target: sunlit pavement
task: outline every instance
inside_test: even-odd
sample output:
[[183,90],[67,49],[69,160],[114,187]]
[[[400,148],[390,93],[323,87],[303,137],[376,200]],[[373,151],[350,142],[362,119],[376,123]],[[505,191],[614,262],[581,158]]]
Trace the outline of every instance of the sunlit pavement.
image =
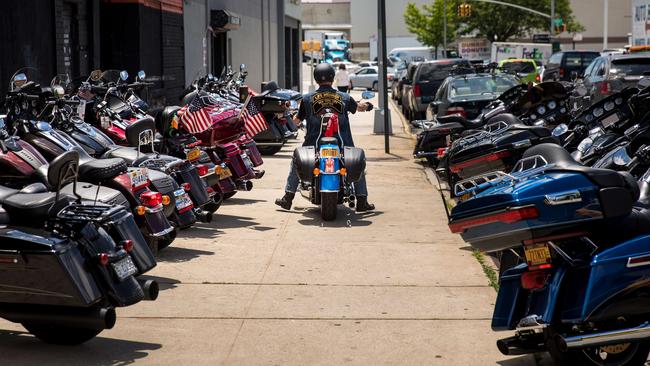
[[[117,326],[80,347],[57,347],[41,343],[15,324],[0,320],[0,358],[5,365],[120,365],[133,363],[157,365],[204,365],[227,364],[250,365],[490,365],[535,365],[534,356],[504,357],[498,352],[494,341],[509,334],[491,332],[490,320],[496,295],[466,244],[448,230],[443,206],[429,172],[411,158],[412,144],[396,111],[392,116],[391,154],[384,154],[383,136],[372,135],[373,112],[351,116],[356,143],[367,151],[370,200],[378,207],[376,212],[360,214],[340,206],[337,221],[324,223],[317,208],[298,195],[290,212],[278,209],[272,201],[281,196],[295,141],[273,157],[265,157],[266,174],[250,192],[241,192],[221,207],[213,222],[181,232],[177,240],[160,254],[159,265],[149,274],[163,284],[159,300],[118,310]],[[359,99],[360,90],[352,93]]]

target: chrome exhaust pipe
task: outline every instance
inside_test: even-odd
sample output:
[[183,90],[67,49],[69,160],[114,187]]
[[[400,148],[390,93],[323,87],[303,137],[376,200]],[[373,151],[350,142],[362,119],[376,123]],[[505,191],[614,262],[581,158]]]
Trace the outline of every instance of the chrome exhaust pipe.
[[556,341],[560,350],[564,351],[572,349],[584,348],[601,346],[621,343],[636,342],[646,340],[650,337],[650,322],[645,322],[637,327],[603,332],[602,332],[566,337],[559,335],[556,336]]
[[213,218],[212,212],[198,208],[194,210],[195,215],[199,221],[206,223],[208,223],[212,221],[212,216]]
[[496,342],[497,347],[502,354],[511,356],[514,355],[521,355],[539,352],[543,350],[540,347],[535,345],[530,342],[526,342],[518,336],[512,336],[512,337],[501,339]]
[[19,307],[10,306],[12,307],[2,306],[0,309],[0,317],[16,323],[27,323],[71,327],[86,328],[99,330],[104,329],[111,329],[115,325],[116,319],[116,313],[114,308],[84,308],[72,307],[68,308],[53,306],[35,306],[23,305]]
[[137,279],[138,282],[142,289],[144,293],[144,300],[151,301],[156,300],[159,294],[159,284],[154,280],[149,280]]
[[237,185],[237,190],[242,191],[248,191],[252,190],[253,186],[253,182],[249,180],[242,182]]

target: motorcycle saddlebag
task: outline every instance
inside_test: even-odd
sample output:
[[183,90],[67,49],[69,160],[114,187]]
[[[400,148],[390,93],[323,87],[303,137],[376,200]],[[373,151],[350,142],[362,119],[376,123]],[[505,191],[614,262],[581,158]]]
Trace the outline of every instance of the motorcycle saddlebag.
[[295,149],[293,155],[293,163],[301,181],[306,182],[312,182],[313,176],[313,170],[315,166],[316,160],[315,148],[312,146],[303,146]]
[[363,149],[354,147],[344,147],[344,163],[347,170],[347,180],[351,182],[358,182],[365,170],[366,164],[365,153]]
[[244,149],[247,153],[252,162],[254,167],[259,166],[263,164],[263,160],[261,154],[258,149],[255,141],[249,138],[240,138],[240,142],[242,145],[242,149]]

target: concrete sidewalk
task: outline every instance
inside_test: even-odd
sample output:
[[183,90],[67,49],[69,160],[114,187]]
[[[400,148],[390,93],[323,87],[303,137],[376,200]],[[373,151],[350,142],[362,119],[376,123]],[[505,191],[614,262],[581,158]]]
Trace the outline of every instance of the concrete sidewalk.
[[266,175],[251,192],[239,193],[219,210],[214,222],[183,231],[171,247],[160,253],[159,266],[150,274],[164,285],[158,300],[118,310],[117,326],[84,345],[71,348],[45,345],[27,334],[20,326],[0,320],[0,352],[4,365],[120,365],[134,363],[146,365],[485,365],[533,365],[533,357],[502,357],[495,346],[496,339],[510,335],[491,332],[490,320],[496,295],[468,247],[448,230],[442,202],[422,166],[411,159],[412,141],[404,132],[397,112],[392,116],[394,134],[391,138],[391,154],[384,154],[383,136],[372,135],[373,112],[351,116],[356,145],[366,148],[370,198],[378,211],[361,215],[340,206],[338,220],[328,223],[321,221],[318,208],[298,196],[290,213],[277,209],[272,200],[281,196],[295,142],[273,157],[265,158]]

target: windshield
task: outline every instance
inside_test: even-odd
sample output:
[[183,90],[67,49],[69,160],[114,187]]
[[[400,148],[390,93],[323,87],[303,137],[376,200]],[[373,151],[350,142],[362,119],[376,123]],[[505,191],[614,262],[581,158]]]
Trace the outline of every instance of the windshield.
[[502,67],[503,71],[507,73],[531,73],[536,71],[534,66],[532,62],[520,61],[515,61],[511,62],[503,63]]
[[489,95],[500,94],[518,84],[517,80],[514,77],[506,75],[496,75],[494,76],[489,76],[467,77],[459,78],[451,81],[449,92],[450,99],[464,99],[484,95]]
[[642,75],[647,72],[650,72],[650,58],[630,58],[626,59],[612,60],[612,65],[610,71],[612,74],[623,75]]
[[333,51],[344,51],[348,46],[348,41],[346,40],[326,40],[325,42],[325,46],[328,50]]

